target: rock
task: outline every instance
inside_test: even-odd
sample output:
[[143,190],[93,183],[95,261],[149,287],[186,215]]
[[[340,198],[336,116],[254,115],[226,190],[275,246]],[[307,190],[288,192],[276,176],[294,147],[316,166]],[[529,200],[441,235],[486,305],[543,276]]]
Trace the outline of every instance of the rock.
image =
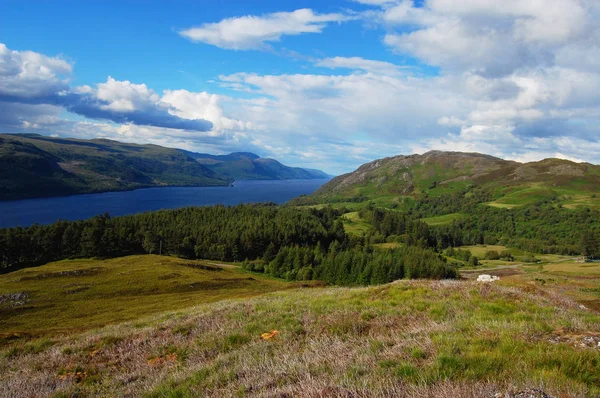
[[584,347],[600,347],[600,337],[596,336],[584,336],[581,341],[581,346]]
[[3,295],[0,295],[0,304],[6,304],[13,308],[16,307],[25,305],[29,300],[29,295],[24,292],[20,292],[16,293],[11,293]]
[[550,396],[543,391],[539,389],[530,389],[528,388],[526,389],[518,392],[511,396],[513,398],[551,398]]
[[480,282],[488,283],[489,282],[493,282],[501,279],[499,277],[486,274],[482,274],[478,276],[477,281]]

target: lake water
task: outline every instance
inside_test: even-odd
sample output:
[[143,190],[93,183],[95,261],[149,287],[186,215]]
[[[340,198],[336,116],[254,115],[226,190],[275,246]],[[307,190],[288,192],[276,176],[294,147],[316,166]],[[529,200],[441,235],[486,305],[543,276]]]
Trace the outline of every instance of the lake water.
[[0,227],[28,226],[34,224],[49,224],[59,220],[74,220],[85,219],[107,212],[112,216],[116,216],[163,209],[221,204],[226,205],[236,205],[242,203],[273,202],[282,204],[302,194],[310,194],[328,180],[277,180],[275,181],[236,181],[232,187],[167,187],[140,189],[132,191],[101,193],[48,198],[11,201],[0,201]]

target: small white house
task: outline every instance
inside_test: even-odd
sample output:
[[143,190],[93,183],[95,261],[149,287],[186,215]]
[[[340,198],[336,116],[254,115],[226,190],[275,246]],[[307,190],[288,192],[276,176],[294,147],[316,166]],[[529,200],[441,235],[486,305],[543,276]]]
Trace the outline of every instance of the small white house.
[[481,274],[483,275],[479,275],[477,279],[478,282],[492,282],[496,281],[500,279],[499,277],[486,274]]

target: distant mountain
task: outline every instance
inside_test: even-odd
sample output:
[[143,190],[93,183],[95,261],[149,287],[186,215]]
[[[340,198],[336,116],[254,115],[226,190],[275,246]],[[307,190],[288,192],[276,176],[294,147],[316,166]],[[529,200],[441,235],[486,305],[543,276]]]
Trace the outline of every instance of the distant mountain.
[[317,172],[287,167],[272,159],[261,159],[252,153],[233,153],[229,155],[216,155],[200,154],[154,145],[137,145],[102,139],[87,140],[55,138],[38,135],[20,135],[0,134],[0,200],[5,200],[136,189],[146,187],[169,186],[227,186],[235,179],[249,178],[256,179],[277,179],[322,178]]
[[500,159],[492,156],[476,153],[431,151],[421,155],[398,156],[376,160],[361,166],[353,172],[334,178],[315,192],[312,197],[323,202],[351,200],[378,200],[387,205],[401,202],[403,198],[416,199],[429,195],[438,195],[463,189],[469,186],[477,186],[491,190],[495,199],[492,204],[499,207],[510,207],[533,202],[540,199],[551,198],[560,198],[568,206],[591,205],[600,207],[600,166],[584,163],[577,163],[560,159],[546,159],[538,162],[522,163]]
[[245,179],[246,180],[266,180],[299,179],[326,179],[331,178],[331,176],[319,170],[285,166],[276,160],[267,158],[261,158],[255,154],[247,152],[238,152],[225,155],[214,155],[182,151],[219,175],[235,180]]

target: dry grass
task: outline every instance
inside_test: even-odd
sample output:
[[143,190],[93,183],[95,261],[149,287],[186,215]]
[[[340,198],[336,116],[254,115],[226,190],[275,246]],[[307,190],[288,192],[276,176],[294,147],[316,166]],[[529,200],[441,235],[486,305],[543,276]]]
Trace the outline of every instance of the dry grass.
[[[600,361],[597,348],[580,346],[579,338],[600,335],[600,317],[562,296],[544,295],[525,287],[479,284],[472,282],[401,281],[388,285],[366,288],[302,289],[268,294],[250,299],[218,302],[150,318],[140,322],[123,324],[55,340],[38,340],[4,351],[0,357],[0,397],[59,396],[146,396],[161,397],[224,396],[282,397],[293,396],[322,397],[428,397],[472,397],[514,392],[527,388],[538,388],[557,396],[582,397],[600,395]],[[576,339],[556,342],[555,334],[566,330]],[[280,331],[279,335],[265,342],[259,335],[272,330]]]
[[105,260],[69,260],[50,263],[39,267],[25,269],[0,276],[0,299],[6,294],[25,293],[28,297],[19,303],[0,303],[0,347],[4,340],[20,336],[51,336],[62,333],[72,333],[136,319],[150,315],[231,298],[249,297],[301,285],[243,272],[237,267],[225,267],[211,266],[209,262],[195,261],[155,255],[139,255]]

